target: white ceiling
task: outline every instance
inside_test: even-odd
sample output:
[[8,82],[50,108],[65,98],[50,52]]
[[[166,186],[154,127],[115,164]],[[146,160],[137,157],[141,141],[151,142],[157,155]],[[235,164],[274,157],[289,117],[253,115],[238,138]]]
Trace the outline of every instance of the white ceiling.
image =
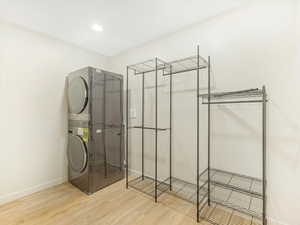
[[[230,9],[237,7],[241,4],[242,0],[84,0],[0,0],[0,19],[16,24],[21,25],[32,30],[47,34],[53,37],[69,42],[105,55],[111,56],[131,48],[173,32],[177,31],[187,26],[201,21]],[[90,29],[93,23],[101,24],[103,28],[103,32],[96,32]]]

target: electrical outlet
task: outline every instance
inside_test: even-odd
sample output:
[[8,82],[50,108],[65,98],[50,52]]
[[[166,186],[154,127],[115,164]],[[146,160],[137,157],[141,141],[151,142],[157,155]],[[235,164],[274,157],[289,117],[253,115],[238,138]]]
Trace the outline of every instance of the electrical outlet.
[[130,118],[136,118],[137,114],[136,116],[137,112],[136,114],[136,109],[130,109]]

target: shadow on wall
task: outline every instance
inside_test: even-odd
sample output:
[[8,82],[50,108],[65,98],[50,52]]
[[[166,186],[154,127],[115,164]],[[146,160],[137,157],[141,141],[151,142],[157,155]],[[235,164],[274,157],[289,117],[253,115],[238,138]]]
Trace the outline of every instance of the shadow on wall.
[[[248,131],[249,131],[253,138],[257,138],[257,139],[261,138],[261,133],[254,127],[249,123],[247,123],[247,120],[246,120],[237,113],[236,113],[228,107],[224,106],[217,106],[219,109],[229,117],[236,121],[239,124]],[[258,110],[260,110],[259,108]]]
[[[269,112],[270,116],[268,120],[267,126],[268,130],[272,129],[272,136],[268,135],[267,140],[268,144],[269,142],[268,150],[278,154],[280,158],[284,160],[291,168],[298,168],[300,163],[300,125],[299,120],[295,119],[290,115],[286,112],[281,109],[283,109],[282,105],[278,104],[272,100],[270,100],[269,108]],[[272,126],[276,125],[279,126],[278,123],[282,123],[281,128],[284,127],[284,129],[276,129],[276,128]],[[271,121],[274,117],[282,119],[273,122]],[[289,146],[288,148],[285,146]]]

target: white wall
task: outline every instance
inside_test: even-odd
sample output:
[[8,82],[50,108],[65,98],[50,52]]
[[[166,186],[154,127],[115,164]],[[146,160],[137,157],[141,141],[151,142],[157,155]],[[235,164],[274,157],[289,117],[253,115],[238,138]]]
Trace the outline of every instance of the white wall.
[[0,23],[0,97],[1,101],[0,120],[1,127],[0,132],[1,141],[0,174],[0,203],[6,202],[21,196],[65,181],[67,177],[66,145],[67,125],[67,106],[65,96],[65,77],[70,72],[85,66],[95,66],[105,68],[107,59],[99,55],[42,35],[28,31],[12,25]]
[[[300,80],[300,56],[299,39],[300,11],[298,0],[276,0],[272,1],[256,1],[237,9],[230,11],[189,28],[144,45],[114,57],[109,67],[117,72],[124,73],[127,65],[158,56],[166,61],[195,54],[197,44],[200,44],[200,52],[204,57],[211,55],[214,84],[214,90],[234,90],[261,87],[266,84],[269,99],[268,108],[267,142],[268,214],[271,219],[282,224],[296,225],[300,224],[300,191],[300,106],[299,102],[300,96],[299,88]],[[213,165],[225,169],[260,177],[261,173],[259,166],[261,162],[260,122],[261,108],[255,105],[217,106],[213,108]],[[196,176],[195,172],[195,148],[196,144],[195,135],[195,94],[187,91],[181,91],[184,87],[180,87],[182,82],[187,87],[191,87],[187,77],[178,77],[174,97],[174,165],[174,176],[188,180],[194,180]],[[140,140],[140,135],[138,131],[132,131],[130,164],[132,169],[139,171],[141,167],[139,159],[141,155]],[[167,177],[168,165],[168,148],[166,136],[161,138],[165,143],[159,145],[160,160],[159,165],[159,174],[161,178]],[[146,142],[146,173],[153,174],[153,136],[148,135]],[[132,101],[131,108],[136,109],[140,113],[141,103],[140,80],[131,83]],[[206,134],[205,110],[201,107],[201,147],[202,151],[201,166],[205,168]],[[148,109],[151,113],[146,116],[147,123],[153,122],[153,91],[147,90]],[[159,124],[167,127],[167,110],[163,110]],[[140,124],[141,116],[131,120],[132,124]],[[168,105],[167,99],[162,99],[161,105]],[[149,83],[153,82],[153,78],[147,78]],[[167,95],[167,91],[162,91],[163,95]]]

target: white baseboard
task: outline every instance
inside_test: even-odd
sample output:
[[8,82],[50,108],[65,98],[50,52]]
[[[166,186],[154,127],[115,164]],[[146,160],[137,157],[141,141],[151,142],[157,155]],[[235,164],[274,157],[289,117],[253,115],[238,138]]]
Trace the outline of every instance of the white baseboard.
[[268,225],[290,225],[290,224],[285,223],[281,221],[276,220],[270,217],[268,217]]
[[129,171],[128,169],[129,175],[138,176],[140,176],[142,173],[139,171],[133,169],[129,169]]
[[42,190],[56,185],[61,184],[67,181],[67,177],[63,177],[52,180],[46,183],[41,184],[31,187],[27,189],[16,192],[11,193],[0,196],[0,205],[6,203],[20,198]]

